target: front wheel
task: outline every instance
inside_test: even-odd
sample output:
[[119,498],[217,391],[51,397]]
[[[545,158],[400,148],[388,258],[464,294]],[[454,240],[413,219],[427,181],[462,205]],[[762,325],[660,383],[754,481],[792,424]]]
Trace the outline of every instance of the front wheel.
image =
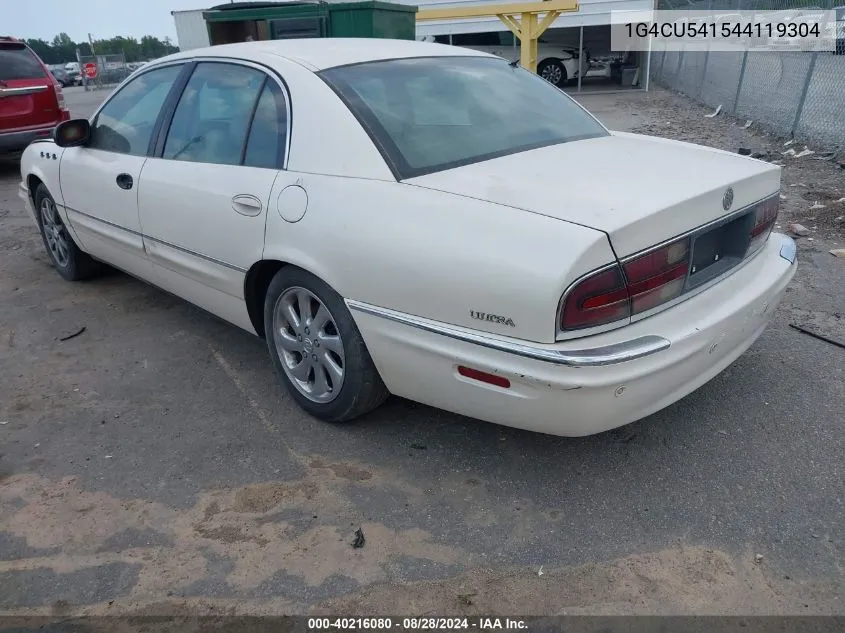
[[54,200],[46,186],[42,183],[36,188],[35,197],[35,203],[38,210],[38,220],[42,238],[53,266],[66,281],[78,281],[94,277],[100,270],[100,264],[87,254],[80,250],[70,235],[59,214]]
[[328,422],[347,422],[374,409],[387,398],[388,392],[367,350],[360,332],[340,295],[320,279],[299,268],[285,267],[278,272],[271,282],[265,298],[264,312],[265,334],[272,361],[293,398],[309,414]]
[[567,71],[561,62],[556,59],[547,59],[540,62],[538,66],[537,73],[539,76],[558,87],[563,87],[566,83],[568,79]]

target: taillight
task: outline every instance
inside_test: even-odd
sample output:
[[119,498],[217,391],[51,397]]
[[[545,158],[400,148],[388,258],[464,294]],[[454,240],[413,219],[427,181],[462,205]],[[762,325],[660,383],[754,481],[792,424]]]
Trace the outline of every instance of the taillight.
[[70,113],[67,107],[62,88],[58,82],[54,82],[54,88],[57,102],[60,113],[60,121],[65,121],[70,119]]
[[602,325],[630,317],[629,297],[620,266],[616,265],[584,279],[568,292],[561,313],[561,328],[565,330],[580,329]]
[[683,288],[689,266],[690,244],[689,238],[684,238],[629,261],[623,265],[631,301],[631,314],[635,315],[674,299],[680,295]]
[[628,261],[621,267],[617,265],[585,278],[567,293],[561,312],[561,329],[572,330],[599,326],[625,319],[677,298],[682,292],[689,266],[690,238],[684,238]]
[[66,104],[61,85],[55,81],[54,88],[58,105],[60,109],[66,109]]
[[768,238],[777,220],[779,209],[779,196],[773,196],[759,204],[755,210],[754,223],[750,232],[750,243],[747,251],[747,255],[759,250]]
[[[690,266],[692,242],[690,237],[684,237],[616,265],[600,270],[580,281],[566,293],[560,315],[560,327],[564,330],[577,330],[604,325],[635,316],[678,298],[684,290]],[[760,249],[768,238],[777,220],[779,207],[779,196],[775,195],[756,205],[753,210],[715,228],[706,228],[701,236],[717,242],[717,247],[705,241],[704,250],[715,248],[716,260],[737,262]],[[742,253],[747,239],[749,246]]]

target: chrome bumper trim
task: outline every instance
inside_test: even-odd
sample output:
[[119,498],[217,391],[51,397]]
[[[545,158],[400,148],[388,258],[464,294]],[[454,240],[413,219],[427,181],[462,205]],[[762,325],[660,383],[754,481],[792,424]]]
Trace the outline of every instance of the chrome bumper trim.
[[476,332],[459,329],[452,326],[354,300],[346,299],[348,309],[386,319],[426,331],[510,354],[560,365],[575,367],[587,367],[611,365],[630,361],[668,349],[671,342],[663,337],[648,335],[615,344],[600,347],[571,350],[560,350],[496,338]]
[[16,96],[23,96],[42,92],[47,90],[49,86],[40,85],[36,86],[9,88],[0,88],[0,98]]

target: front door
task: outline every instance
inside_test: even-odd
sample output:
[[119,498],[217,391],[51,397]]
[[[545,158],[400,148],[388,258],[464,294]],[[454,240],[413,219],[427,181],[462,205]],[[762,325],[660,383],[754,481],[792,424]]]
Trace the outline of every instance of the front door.
[[152,271],[145,252],[138,212],[138,183],[147,155],[154,128],[165,101],[184,65],[180,64],[146,72],[127,84],[104,105],[92,123],[90,140],[85,147],[67,148],[63,154],[60,174],[62,199],[70,225],[85,251],[132,274],[148,279]]
[[249,267],[262,258],[266,215],[270,204],[270,194],[283,163],[287,133],[287,111],[284,93],[277,81],[258,68],[246,64],[215,62],[198,63],[180,98],[159,159],[150,157],[143,169],[139,191],[139,211],[146,245],[158,285],[244,328],[252,330],[244,300],[244,280]]

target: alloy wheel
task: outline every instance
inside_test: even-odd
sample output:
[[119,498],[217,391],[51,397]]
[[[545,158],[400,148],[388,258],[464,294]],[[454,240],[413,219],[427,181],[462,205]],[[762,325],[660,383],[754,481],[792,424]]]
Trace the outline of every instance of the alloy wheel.
[[333,316],[323,302],[312,292],[302,287],[292,287],[285,290],[276,302],[273,313],[273,327],[274,343],[285,373],[293,385],[304,396],[315,403],[329,403],[339,395],[345,376],[345,358],[343,342]]
[[546,80],[555,85],[561,82],[562,73],[560,67],[554,64],[548,64],[542,69],[541,73],[541,77]]
[[48,248],[56,264],[62,268],[66,268],[69,262],[70,252],[67,232],[59,216],[54,202],[49,198],[44,198],[41,203],[40,212],[44,234]]

